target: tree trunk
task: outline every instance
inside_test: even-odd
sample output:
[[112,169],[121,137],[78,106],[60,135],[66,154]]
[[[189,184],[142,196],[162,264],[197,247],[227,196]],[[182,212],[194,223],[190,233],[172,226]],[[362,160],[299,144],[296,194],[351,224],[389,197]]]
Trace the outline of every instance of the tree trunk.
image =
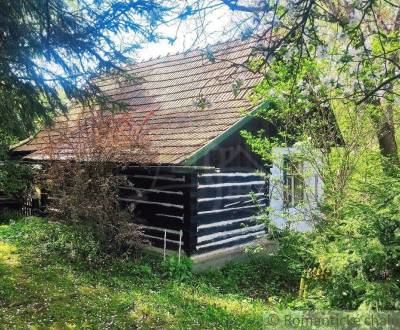
[[372,105],[378,109],[377,114],[372,116],[372,121],[375,127],[378,142],[381,156],[382,156],[382,162],[383,170],[388,174],[392,173],[393,167],[399,165],[399,161],[398,150],[395,133],[395,129],[393,117],[393,108],[391,104],[385,104],[385,102],[376,98],[370,102]]
[[[383,168],[386,173],[390,173],[394,166],[400,165],[395,132],[396,132],[393,117],[393,103],[389,101],[385,101],[383,97],[380,100],[374,103],[381,109],[381,115],[375,121],[375,125],[377,125],[377,136],[381,154],[383,157]],[[397,53],[394,53],[387,62],[387,67],[390,68],[388,74],[395,76],[396,70],[393,63],[398,63],[399,59]],[[400,27],[400,8],[397,12],[394,24],[394,31],[397,31]],[[386,94],[393,94],[394,87],[392,82],[386,89]]]
[[391,105],[384,105],[380,103],[382,114],[378,120],[377,119],[375,123],[377,127],[377,136],[379,144],[381,154],[385,159],[389,161],[395,165],[399,165],[398,147],[397,146],[395,134],[395,129],[393,121],[393,110]]

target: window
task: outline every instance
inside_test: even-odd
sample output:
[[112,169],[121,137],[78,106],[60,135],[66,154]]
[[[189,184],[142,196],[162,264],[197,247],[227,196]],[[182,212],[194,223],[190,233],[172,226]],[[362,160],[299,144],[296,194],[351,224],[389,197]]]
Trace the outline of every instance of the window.
[[285,155],[283,161],[283,179],[284,187],[283,191],[284,205],[286,208],[295,207],[300,204],[304,201],[304,190],[305,186],[303,172],[303,163],[300,161],[292,159],[287,155]]

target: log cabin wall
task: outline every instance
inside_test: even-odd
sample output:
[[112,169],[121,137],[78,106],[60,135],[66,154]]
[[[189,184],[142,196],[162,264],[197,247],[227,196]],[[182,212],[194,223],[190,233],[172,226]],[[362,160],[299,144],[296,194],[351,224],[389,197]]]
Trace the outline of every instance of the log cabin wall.
[[237,173],[221,172],[223,173],[200,174],[198,177],[197,208],[198,212],[194,217],[192,221],[197,224],[197,238],[196,253],[200,254],[212,251],[220,250],[250,242],[259,236],[265,234],[265,225],[259,221],[259,215],[268,202],[267,191],[267,186],[264,175],[253,173]]
[[[264,175],[250,172],[217,172],[216,168],[200,169],[196,167],[187,167],[176,172],[167,167],[155,167],[150,170],[144,167],[134,167],[121,170],[120,175],[126,175],[128,184],[120,187],[119,200],[121,207],[130,211],[135,222],[143,226],[145,237],[152,246],[160,248],[164,247],[164,236],[166,231],[166,246],[168,250],[178,251],[180,246],[187,256],[205,253],[243,244],[251,241],[265,233],[265,226],[258,221],[258,216],[262,208],[268,205],[268,187]],[[41,215],[45,215],[46,200],[51,199],[47,192],[42,191],[41,198]]]
[[164,236],[166,230],[166,249],[178,251],[180,243],[180,231],[183,235],[181,242],[182,247],[188,255],[188,248],[190,245],[187,241],[187,235],[184,218],[188,216],[187,205],[187,199],[191,189],[187,184],[187,177],[191,178],[191,174],[178,173],[150,172],[133,170],[125,170],[120,173],[127,176],[128,185],[120,187],[120,193],[119,200],[123,208],[127,208],[132,213],[134,221],[142,225],[144,230],[145,237],[152,246],[163,248],[164,244]]
[[182,230],[181,246],[187,255],[200,254],[246,243],[265,233],[265,225],[258,222],[257,215],[262,207],[267,203],[265,178],[261,174],[247,173],[208,173],[192,171],[185,173],[174,173],[162,172],[152,173],[127,171],[123,173],[128,177],[129,185],[121,187],[120,200],[122,206],[128,208],[132,213],[136,222],[142,224],[146,237],[153,246],[161,248],[164,246],[164,235],[166,230],[166,243],[167,249],[177,251],[179,248],[180,234]]

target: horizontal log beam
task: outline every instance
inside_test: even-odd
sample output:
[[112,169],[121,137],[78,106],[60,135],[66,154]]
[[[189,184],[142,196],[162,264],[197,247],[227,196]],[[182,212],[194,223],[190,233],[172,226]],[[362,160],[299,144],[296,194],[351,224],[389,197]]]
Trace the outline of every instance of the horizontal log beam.
[[176,217],[159,214],[158,215],[154,214],[153,215],[146,218],[139,217],[139,216],[134,218],[134,222],[143,225],[148,226],[152,226],[157,227],[163,229],[175,230],[179,230],[183,229],[183,217]]
[[203,198],[198,200],[198,210],[201,211],[216,210],[220,209],[237,207],[248,206],[259,204],[265,204],[266,200],[263,193],[258,193],[254,195],[254,200],[250,194],[242,195],[236,195],[220,197],[208,198]]
[[169,203],[179,205],[183,205],[184,198],[183,197],[183,193],[177,194],[169,192],[159,191],[140,190],[134,189],[130,187],[126,188],[121,186],[119,193],[119,197],[124,198],[128,198],[145,201],[150,201],[162,203]]
[[203,185],[199,186],[198,193],[198,198],[207,198],[224,196],[243,195],[248,194],[252,192],[259,193],[266,193],[266,185],[262,182],[258,182],[256,185],[255,183],[249,184],[238,184],[234,185],[230,184],[218,185]]
[[199,181],[200,185],[209,184],[234,183],[241,183],[259,181],[264,181],[264,177],[260,175],[255,174],[241,173],[217,173],[215,174],[211,174],[199,175]]
[[200,225],[203,224],[208,224],[223,221],[235,219],[246,218],[258,215],[260,211],[258,207],[254,206],[246,206],[246,207],[227,209],[222,210],[210,211],[199,212],[197,216],[195,217],[197,221]]
[[242,219],[237,219],[231,220],[212,223],[211,224],[199,225],[198,230],[198,237],[202,236],[215,233],[243,228],[256,225],[260,223],[260,220],[256,216]]
[[198,239],[198,244],[200,245],[213,242],[217,242],[225,240],[230,238],[242,236],[248,234],[259,232],[265,228],[265,224],[257,224],[257,225],[241,228],[230,230],[224,230],[206,235],[199,236]]
[[259,237],[263,236],[265,233],[264,229],[262,231],[254,233],[243,235],[228,239],[219,241],[214,243],[207,243],[202,245],[198,245],[197,248],[197,252],[200,253],[204,253],[219,250],[219,251],[223,251],[223,249],[248,243]]

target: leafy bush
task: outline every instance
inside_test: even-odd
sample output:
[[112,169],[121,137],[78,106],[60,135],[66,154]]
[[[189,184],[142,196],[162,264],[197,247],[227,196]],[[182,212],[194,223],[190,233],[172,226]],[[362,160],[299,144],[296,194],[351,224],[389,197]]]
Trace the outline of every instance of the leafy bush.
[[190,279],[192,276],[192,269],[193,263],[191,259],[183,256],[179,259],[178,254],[174,254],[167,257],[165,261],[163,261],[162,265],[161,270],[164,276],[168,278],[180,281]]
[[46,174],[47,187],[53,197],[48,204],[48,209],[51,217],[66,224],[73,226],[96,239],[104,252],[111,253],[134,253],[139,247],[142,242],[142,233],[139,225],[132,223],[131,215],[125,210],[120,209],[117,202],[118,192],[118,186],[123,183],[124,178],[114,174],[112,165],[102,161],[92,161],[83,163],[69,162],[53,164]]
[[400,208],[400,175],[385,175],[377,172],[373,180],[360,182],[357,191],[343,200],[339,212],[334,213],[326,212],[326,217],[312,233],[298,233],[287,230],[281,231],[277,237],[280,243],[280,248],[277,254],[288,266],[288,270],[297,275],[300,288],[300,276],[305,283],[305,291],[299,299],[291,303],[289,307],[298,308],[372,309],[387,310],[400,308],[400,220],[399,216]]
[[400,208],[400,172],[394,175],[376,174],[375,178],[368,181],[359,182],[357,193],[345,200],[339,213],[333,218],[323,222],[316,232],[314,240],[315,244],[313,252],[319,263],[330,271],[330,278],[321,285],[333,306],[341,308],[352,308],[396,309],[400,307],[400,291],[399,287],[400,279],[400,220],[399,216]]
[[85,228],[75,227],[64,225],[56,225],[49,223],[48,225],[48,229],[45,236],[39,237],[40,242],[43,249],[42,252],[49,255],[54,254],[59,254],[71,260],[82,260],[90,263],[94,263],[100,261],[102,254],[102,250],[100,245],[93,233],[85,231]]
[[[291,230],[287,228],[277,230],[271,235],[273,239],[277,240],[279,247],[274,256],[275,258],[285,265],[286,272],[292,278],[299,278],[305,268],[315,267],[315,260],[312,254],[312,248],[313,244],[312,239],[312,233],[304,233]],[[270,224],[268,228],[272,228]]]
[[4,193],[8,197],[23,198],[30,188],[31,188],[33,180],[33,175],[31,167],[14,161],[7,160],[2,163],[0,167],[0,192]]

